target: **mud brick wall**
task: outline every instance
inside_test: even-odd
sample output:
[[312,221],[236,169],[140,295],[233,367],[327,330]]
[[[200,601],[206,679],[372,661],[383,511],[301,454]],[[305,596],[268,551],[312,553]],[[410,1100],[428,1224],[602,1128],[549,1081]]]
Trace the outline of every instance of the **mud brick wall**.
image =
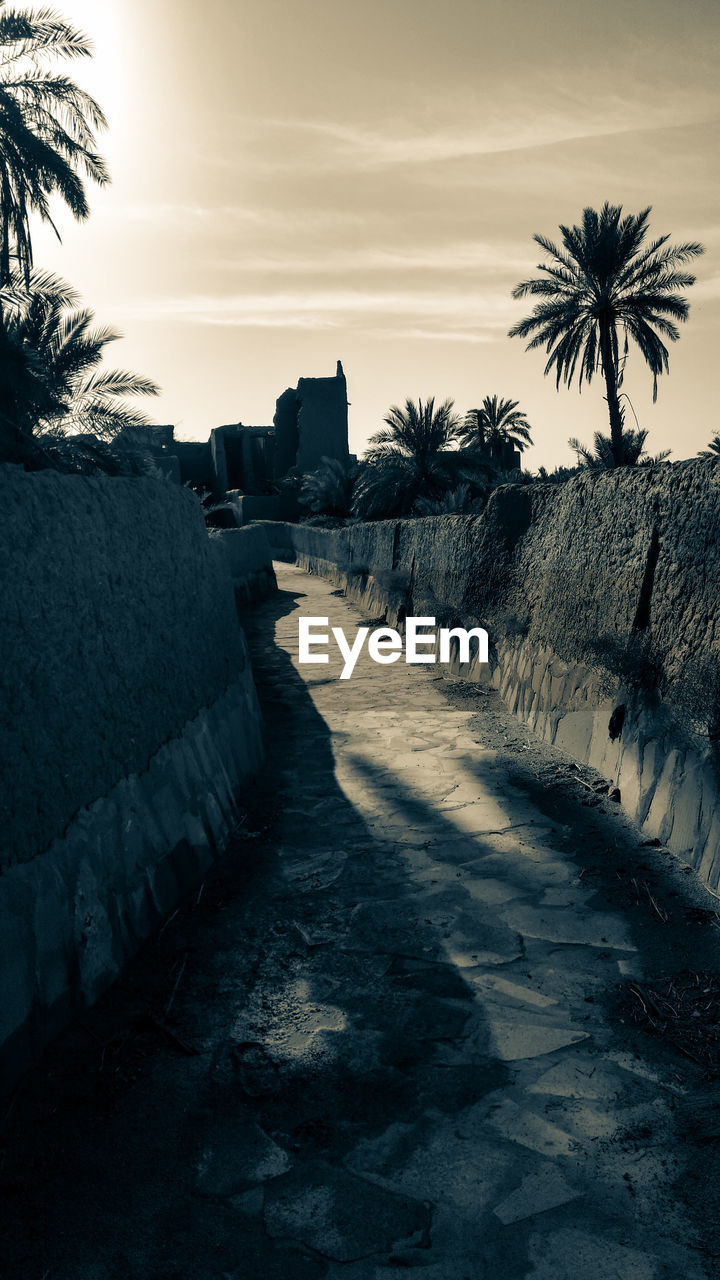
[[0,468],[0,597],[4,603],[0,617],[0,704],[11,713],[1,726],[0,865],[28,859],[63,830],[78,808],[108,791],[122,776],[144,769],[156,750],[204,706],[213,703],[234,679],[244,658],[227,574],[207,538],[198,501],[181,488],[149,479],[95,479]]
[[240,609],[247,604],[264,599],[277,591],[277,583],[273,567],[271,550],[264,526],[252,524],[242,528],[210,531],[211,542],[215,550],[221,557],[229,570],[233,583],[236,602]]
[[11,1079],[78,1006],[95,999],[129,957],[197,880],[221,849],[237,817],[236,791],[263,758],[260,716],[227,558],[208,537],[198,500],[181,487],[150,478],[86,478],[0,466],[0,707],[0,1047],[0,1082]]
[[299,473],[311,471],[320,466],[323,457],[327,456],[348,462],[348,409],[346,380],[342,371],[333,378],[301,378],[297,385],[298,408],[297,424],[298,444],[295,465]]
[[604,773],[619,787],[625,808],[646,831],[683,856],[715,892],[720,887],[720,465],[714,460],[694,460],[670,465],[579,475],[563,485],[506,486],[496,491],[482,516],[375,522],[332,532],[300,526],[277,526],[270,538],[277,556],[293,557],[305,568],[331,577],[373,614],[400,623],[406,614],[434,614],[440,623],[484,624],[494,644],[491,670],[454,664],[452,673],[470,679],[492,679],[514,713],[553,743]]

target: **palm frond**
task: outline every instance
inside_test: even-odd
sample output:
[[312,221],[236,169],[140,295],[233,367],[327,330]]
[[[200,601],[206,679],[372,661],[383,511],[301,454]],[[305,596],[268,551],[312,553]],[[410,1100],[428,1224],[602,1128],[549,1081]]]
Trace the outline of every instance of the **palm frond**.
[[716,434],[710,441],[706,450],[700,451],[699,456],[702,457],[715,458],[720,456],[720,435]]
[[104,397],[145,396],[155,396],[159,394],[159,387],[154,381],[144,376],[126,371],[114,370],[95,375],[88,380],[83,389],[83,393]]
[[0,16],[0,46],[3,50],[2,63],[10,62],[22,57],[34,57],[44,50],[48,50],[58,57],[72,58],[90,56],[93,45],[85,34],[68,24],[52,9],[46,7],[41,9],[5,10]]
[[108,123],[97,101],[66,75],[53,72],[51,62],[89,56],[92,47],[87,37],[49,7],[25,9],[9,8],[2,2],[0,16],[0,288],[6,288],[16,270],[24,275],[27,288],[33,265],[30,214],[35,214],[56,230],[50,211],[50,197],[58,195],[77,220],[87,218],[89,209],[83,177],[103,186],[109,179],[107,168],[96,147],[95,134]]
[[128,404],[127,399],[156,395],[159,389],[153,380],[129,371],[100,369],[106,346],[120,336],[111,327],[95,326],[91,309],[68,306],[77,302],[76,294],[63,281],[47,273],[33,273],[29,287],[24,276],[13,275],[5,290],[13,302],[5,312],[5,324],[8,343],[18,370],[14,395],[14,415],[19,429],[31,435],[39,433],[60,439],[88,432],[107,442],[127,428],[151,426],[153,422],[143,411]]
[[434,499],[423,497],[417,499],[413,508],[413,514],[420,516],[430,516],[452,514],[479,514],[486,504],[486,495],[480,497],[474,496],[470,487],[467,483],[462,483],[454,489],[450,490],[440,498]]
[[357,477],[357,467],[347,465],[338,459],[322,457],[321,466],[314,471],[303,475],[299,495],[300,504],[315,514],[346,518],[350,515],[352,507],[352,497]]

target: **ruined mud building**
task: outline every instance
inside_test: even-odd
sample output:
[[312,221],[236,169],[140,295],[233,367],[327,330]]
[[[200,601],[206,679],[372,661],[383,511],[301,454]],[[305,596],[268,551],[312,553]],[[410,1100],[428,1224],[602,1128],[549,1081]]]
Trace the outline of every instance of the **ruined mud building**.
[[340,360],[334,377],[305,377],[278,398],[272,425],[256,426],[237,423],[214,428],[206,442],[175,440],[173,426],[151,428],[128,442],[148,456],[168,477],[210,494],[215,503],[226,503],[239,525],[258,518],[287,519],[296,515],[296,499],[290,486],[282,482],[318,468],[324,456],[349,463],[347,384]]

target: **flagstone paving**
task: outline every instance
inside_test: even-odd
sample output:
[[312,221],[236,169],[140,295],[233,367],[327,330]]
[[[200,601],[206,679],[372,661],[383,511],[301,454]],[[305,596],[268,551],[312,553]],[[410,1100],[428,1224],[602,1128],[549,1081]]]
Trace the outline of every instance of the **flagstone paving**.
[[338,680],[341,664],[298,666],[297,615],[328,616],[349,635],[362,617],[330,584],[278,565],[281,594],[249,615],[248,626],[267,727],[269,762],[248,800],[248,818],[205,891],[144,955],[86,1024],[55,1046],[15,1106],[6,1138],[4,1275],[51,1280],[315,1280],[400,1280],[416,1267],[423,1280],[690,1280],[711,1276],[718,1167],[692,1118],[714,1106],[703,1070],[626,1026],[612,1000],[619,984],[661,966],[718,968],[718,932],[687,931],[681,908],[699,896],[677,867],[667,867],[668,919],[613,898],[613,868],[641,844],[621,817],[578,831],[511,767],[515,729],[496,707],[484,730],[480,695],[452,698],[431,667],[379,666],[363,654],[350,681]]

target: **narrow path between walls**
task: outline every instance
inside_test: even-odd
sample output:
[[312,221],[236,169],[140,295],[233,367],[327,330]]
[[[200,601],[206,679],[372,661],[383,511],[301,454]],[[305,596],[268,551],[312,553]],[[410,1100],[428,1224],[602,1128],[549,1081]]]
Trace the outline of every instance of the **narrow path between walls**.
[[433,668],[377,665],[364,652],[350,681],[339,681],[340,654],[324,666],[298,666],[298,615],[324,616],[350,636],[366,619],[327,582],[278,565],[279,593],[246,618],[267,730],[268,762],[226,856],[187,908],[169,924],[83,1024],[55,1044],[12,1103],[2,1134],[0,1275],[50,1280],[399,1280],[416,1267],[423,1280],[698,1280],[714,1272],[720,1114],[704,1063],[633,1025],[626,994],[661,975],[720,972],[720,936],[710,900],[663,851],[649,849],[593,785],[504,714],[495,694],[440,679]]

